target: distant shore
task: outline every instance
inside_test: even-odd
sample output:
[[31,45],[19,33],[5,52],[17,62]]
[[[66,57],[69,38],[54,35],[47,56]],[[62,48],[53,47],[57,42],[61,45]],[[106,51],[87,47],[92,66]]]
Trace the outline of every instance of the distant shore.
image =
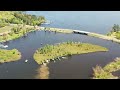
[[[108,40],[114,42],[120,43],[120,40],[114,37],[101,34],[90,32],[85,33],[87,34],[83,33],[84,31],[78,30],[75,31],[79,31],[82,32],[77,34],[81,34],[94,37],[100,38],[106,40]],[[64,33],[69,34],[70,33],[74,33],[75,30],[71,29],[65,29],[57,28],[43,27],[39,27],[40,31],[41,30],[52,32]],[[87,31],[85,31],[85,32],[86,32]]]

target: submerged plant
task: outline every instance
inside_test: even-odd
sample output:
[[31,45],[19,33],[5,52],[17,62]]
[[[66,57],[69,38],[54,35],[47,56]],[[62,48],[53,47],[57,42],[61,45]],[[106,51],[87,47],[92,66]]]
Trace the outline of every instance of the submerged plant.
[[94,75],[93,79],[117,79],[118,77],[112,75],[112,73],[108,72],[103,69],[101,69],[103,68],[97,65],[94,69],[93,67],[94,74],[92,75]]

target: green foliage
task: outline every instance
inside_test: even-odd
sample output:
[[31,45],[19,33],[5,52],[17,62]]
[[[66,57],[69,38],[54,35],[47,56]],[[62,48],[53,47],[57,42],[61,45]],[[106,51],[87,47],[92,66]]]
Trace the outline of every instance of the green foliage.
[[111,32],[107,33],[107,36],[110,36],[111,34]]
[[13,54],[15,54],[15,51],[13,51]]
[[118,24],[114,24],[114,26],[113,26],[111,31],[106,35],[110,36],[113,36],[118,39],[120,39],[120,26]]
[[0,23],[0,28],[3,27],[10,25],[7,23]]
[[19,33],[21,29],[18,27],[14,27],[10,30],[14,33],[17,34]]
[[120,31],[120,28],[118,24],[114,24],[114,26],[112,28],[112,32],[116,32]]
[[10,23],[17,24],[22,24],[23,22],[21,19],[17,18],[12,18],[10,21]]
[[8,38],[7,34],[3,34],[3,40],[7,41],[7,37]]
[[119,39],[120,39],[120,31],[116,33],[116,38]]
[[45,18],[42,16],[38,16],[38,17],[34,15],[31,15],[23,13],[16,13],[15,11],[14,16],[20,20],[18,21],[22,20],[20,21],[28,25],[34,25],[32,26],[36,25],[39,25],[44,22],[45,22]]
[[108,72],[114,72],[120,69],[120,58],[116,58],[114,62],[111,62],[104,67],[103,69]]
[[24,30],[22,31],[24,36],[26,35],[26,30]]
[[43,48],[39,48],[38,51],[39,52],[42,54],[45,54],[52,51],[54,48],[52,45],[47,45],[49,44],[45,45]]
[[14,12],[10,11],[0,11],[0,21],[1,23],[8,22],[10,21],[8,20],[12,20],[10,19],[14,18],[14,14],[13,16]]
[[53,45],[45,45],[44,47],[40,48],[37,50],[36,51],[34,55],[34,58],[37,63],[40,64],[47,60],[52,60],[50,59],[56,60],[56,58],[64,56],[70,56],[74,54],[80,54],[92,52],[103,51],[108,51],[107,48],[102,47],[97,45],[95,45],[84,43],[81,44],[80,42],[76,42],[68,41],[69,42],[64,42],[59,44]]
[[5,30],[7,31],[3,32],[0,32],[4,34],[1,36],[0,37],[0,42],[3,42],[15,39],[19,38],[23,36],[24,36],[28,35],[26,34],[33,31],[35,31],[34,27],[29,25],[24,25],[26,26],[19,24],[17,25],[13,24],[15,25],[6,26],[2,28],[1,29],[0,31]]
[[44,22],[45,22],[45,18],[42,16],[31,15],[27,14],[23,11],[0,11],[0,27],[6,26],[1,24],[2,23],[6,23],[19,24],[35,25],[39,25]]
[[19,60],[21,58],[21,54],[17,49],[7,50],[0,49],[0,63],[9,62]]
[[[68,56],[72,56],[72,53],[68,52],[67,55]],[[77,53],[78,55],[78,52]]]
[[93,68],[94,74],[93,80],[94,79],[115,79],[119,77],[117,77],[112,75],[112,73],[108,72],[107,72],[99,66],[97,64],[96,68]]

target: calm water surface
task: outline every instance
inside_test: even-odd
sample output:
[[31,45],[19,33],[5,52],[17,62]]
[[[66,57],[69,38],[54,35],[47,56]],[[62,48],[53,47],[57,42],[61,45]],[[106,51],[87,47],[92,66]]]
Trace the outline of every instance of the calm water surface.
[[48,21],[49,19],[52,23],[51,25],[47,25],[49,28],[49,26],[52,27],[67,28],[73,29],[77,29],[89,31],[100,33],[103,33],[104,34],[110,31],[110,30],[114,23],[115,24],[120,24],[120,11],[34,11],[36,12],[32,11],[28,11],[27,13],[32,14],[45,16]]
[[[9,47],[6,49],[11,49],[16,48],[22,53],[22,57],[19,61],[1,64],[0,65],[0,79],[22,79],[41,78],[60,79],[83,79],[92,77],[92,67],[96,67],[94,66],[99,65],[103,66],[114,59],[115,57],[119,57],[120,55],[120,46],[119,44],[104,40],[92,37],[84,36],[85,35],[71,34],[67,34],[57,33],[51,32],[37,31],[31,33],[26,37],[11,41],[7,43],[6,43]],[[53,12],[47,11],[49,12],[40,11],[42,12],[27,12],[33,14],[46,16],[48,20],[52,21],[52,25],[47,25],[46,27],[52,26],[53,27],[68,28],[75,29],[79,29],[101,33],[107,33],[113,24],[114,23],[120,23],[119,12],[115,12],[113,15],[113,12],[71,12]],[[39,65],[34,61],[33,56],[35,50],[47,44],[54,44],[56,43],[68,41],[69,40],[78,41],[82,42],[95,44],[103,46],[108,48],[110,50],[107,52],[101,52],[86,54],[78,55],[74,55],[65,60],[58,61],[54,62],[51,62],[46,66]],[[29,59],[28,63],[24,63],[26,59]],[[120,75],[120,72],[117,72],[118,75]],[[43,45],[40,44],[43,43]]]

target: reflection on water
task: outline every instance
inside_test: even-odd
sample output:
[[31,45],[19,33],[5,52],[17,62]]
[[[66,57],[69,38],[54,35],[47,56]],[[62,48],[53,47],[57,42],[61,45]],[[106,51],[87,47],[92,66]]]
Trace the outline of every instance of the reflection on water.
[[47,65],[42,65],[37,69],[38,75],[37,73],[36,79],[49,79],[49,67],[48,69]]

